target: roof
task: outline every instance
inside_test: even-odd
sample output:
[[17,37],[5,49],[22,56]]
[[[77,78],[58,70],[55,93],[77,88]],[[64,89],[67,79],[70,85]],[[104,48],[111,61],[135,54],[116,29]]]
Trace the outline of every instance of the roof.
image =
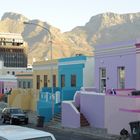
[[96,49],[95,50],[102,49],[105,48],[103,49],[109,48],[113,48],[125,46],[133,46],[138,43],[140,42],[139,40],[130,40],[128,41],[121,41],[108,44],[100,45],[95,46]]
[[53,139],[54,140],[56,139],[54,137],[52,134],[44,131],[38,130],[31,128],[24,127],[20,126],[12,125],[1,125],[0,128],[0,138],[2,137],[9,140],[18,140],[27,139],[40,137],[51,136],[51,137],[55,139]]
[[64,62],[75,61],[82,60],[86,60],[87,56],[82,55],[80,56],[75,56],[71,57],[61,58],[60,57],[59,62]]
[[0,79],[3,80],[16,80],[17,78],[13,75],[7,74],[5,75],[0,75]]
[[0,38],[3,38],[1,37],[6,38],[15,38],[23,40],[22,36],[20,35],[22,34],[14,33],[10,33],[0,32]]

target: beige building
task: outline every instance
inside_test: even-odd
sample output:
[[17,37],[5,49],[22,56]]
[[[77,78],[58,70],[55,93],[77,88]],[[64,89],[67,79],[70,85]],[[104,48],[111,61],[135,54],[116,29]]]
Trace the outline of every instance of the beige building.
[[[51,86],[53,82],[53,87],[57,87],[58,85],[58,60],[49,60],[45,61],[37,62],[33,63],[33,89],[38,91],[39,90],[43,87],[51,87]],[[51,78],[52,75],[52,79]],[[52,80],[52,82],[50,81]]]

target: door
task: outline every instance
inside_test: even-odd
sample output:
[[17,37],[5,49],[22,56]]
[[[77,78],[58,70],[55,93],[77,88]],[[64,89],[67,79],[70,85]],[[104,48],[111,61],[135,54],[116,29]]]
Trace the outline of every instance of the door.
[[100,80],[99,81],[99,89],[101,93],[105,92],[106,90],[106,68],[100,68],[99,71],[100,77],[99,75]]

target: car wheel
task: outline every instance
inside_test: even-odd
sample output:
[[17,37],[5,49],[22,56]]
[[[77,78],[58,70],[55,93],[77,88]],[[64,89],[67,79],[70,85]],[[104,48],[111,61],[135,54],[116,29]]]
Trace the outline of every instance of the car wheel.
[[13,123],[13,119],[11,117],[10,122],[11,126]]
[[28,124],[28,119],[26,119],[25,122],[25,124]]

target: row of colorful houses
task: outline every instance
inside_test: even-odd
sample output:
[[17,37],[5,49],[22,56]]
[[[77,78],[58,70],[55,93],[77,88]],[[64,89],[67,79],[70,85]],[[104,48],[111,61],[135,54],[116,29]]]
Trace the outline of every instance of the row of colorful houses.
[[[136,40],[132,40],[134,41],[120,42],[108,45],[99,46],[95,48],[95,75],[94,79],[95,87],[99,90],[95,90],[95,88],[82,88],[79,92],[75,93],[80,95],[75,95],[74,101],[63,101],[62,108],[62,126],[67,127],[76,128],[81,127],[81,123],[80,118],[82,112],[88,121],[91,127],[103,128],[106,129],[109,134],[115,134],[119,135],[121,130],[124,128],[130,133],[134,131],[130,129],[130,122],[139,121],[140,113],[140,73],[139,75],[140,67],[140,42]],[[80,107],[80,111],[76,110],[78,105]],[[72,114],[72,116],[69,115]]]
[[[46,118],[46,121],[48,121],[52,118],[52,114],[53,115],[60,112],[61,110],[61,102],[64,100],[72,100],[75,93],[78,90],[83,86],[93,86],[93,80],[91,77],[95,76],[93,72],[90,76],[89,73],[90,69],[94,69],[94,59],[93,57],[79,56],[74,56],[76,57],[65,58],[53,61],[55,63],[51,63],[51,61],[44,62],[47,64],[45,64],[46,68],[44,68],[44,63],[40,65],[33,65],[34,72],[35,72],[34,76],[41,80],[43,85],[42,86],[40,92],[39,100],[37,103],[37,107],[38,113]],[[53,76],[52,80],[53,86],[53,90],[52,92],[51,83],[51,75]],[[37,87],[38,80],[34,80]],[[90,79],[92,80],[86,80],[86,78]],[[47,80],[45,80],[45,77],[47,77]],[[50,86],[45,86],[44,84],[48,85]],[[54,100],[52,96],[54,96]]]
[[[64,58],[56,60],[49,61],[35,62],[33,65],[32,84],[28,84],[29,80],[29,75],[24,75],[25,81],[28,83],[24,85],[32,85],[33,89],[30,97],[30,104],[33,106],[28,108],[34,111],[36,111],[41,115],[46,117],[46,121],[50,120],[53,114],[61,111],[61,103],[63,100],[62,109],[62,125],[69,127],[80,127],[80,114],[82,112],[89,122],[92,127],[108,128],[109,133],[118,134],[121,128],[124,126],[129,129],[128,125],[130,121],[138,120],[138,114],[140,106],[138,102],[139,102],[139,96],[134,97],[131,93],[134,90],[140,90],[140,78],[139,74],[140,66],[140,43],[136,40],[132,40],[134,41],[120,42],[109,45],[97,46],[95,49],[95,57],[77,56],[68,58]],[[77,108],[75,98],[73,102],[65,100],[73,100],[75,93],[79,90],[80,96],[77,96],[80,108],[80,112]],[[18,77],[18,85],[25,83],[23,79],[19,74]],[[9,102],[11,106],[14,100],[13,94],[9,96]],[[110,95],[110,91],[112,88],[116,90],[115,96]],[[24,87],[23,85],[24,90],[30,86]],[[118,115],[114,112],[117,112],[122,115]],[[120,124],[119,119],[123,119]],[[128,113],[130,117],[127,118]],[[51,108],[54,107],[54,110]],[[23,94],[21,93],[19,96]]]
[[[51,60],[53,61],[47,60],[49,61],[35,62],[33,65],[33,71],[21,72],[16,74],[17,82],[17,88],[13,89],[12,94],[7,97],[9,97],[8,99],[9,105],[22,107],[23,109],[28,110],[37,111],[39,115],[47,116],[46,118],[47,122],[52,116],[52,93],[53,93],[55,97],[54,106],[55,113],[60,112],[60,102],[63,100],[72,100],[75,93],[78,90],[83,86],[93,86],[94,80],[92,77],[94,77],[94,71],[90,74],[90,69],[94,70],[94,61],[94,57],[80,56],[74,56],[74,57],[58,59],[59,60]],[[23,99],[23,94],[26,95],[28,102],[30,99],[30,104],[26,104]],[[52,85],[53,83],[53,89],[52,87],[51,89]],[[26,99],[25,96],[24,99]],[[52,80],[51,78],[52,75]],[[43,111],[46,110],[48,111]]]

